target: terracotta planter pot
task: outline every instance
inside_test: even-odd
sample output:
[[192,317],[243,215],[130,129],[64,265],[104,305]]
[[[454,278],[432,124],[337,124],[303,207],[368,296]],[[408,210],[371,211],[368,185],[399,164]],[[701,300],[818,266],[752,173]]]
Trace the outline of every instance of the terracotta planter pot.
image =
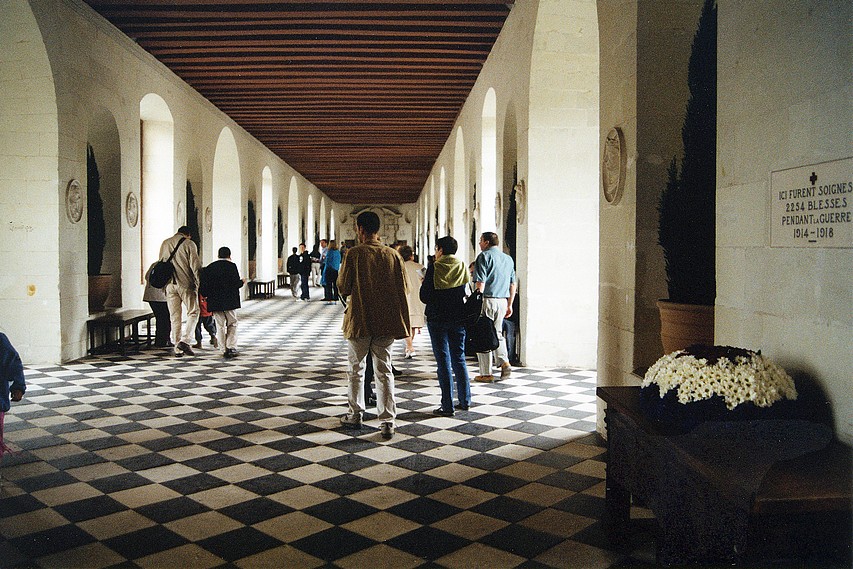
[[105,303],[110,291],[112,280],[112,274],[102,274],[89,276],[88,296],[88,307],[90,313],[100,312],[104,310]]
[[687,347],[693,344],[699,344],[714,345],[714,306],[675,303],[667,300],[660,300],[656,303],[660,311],[661,331],[661,338],[664,350],[667,354]]

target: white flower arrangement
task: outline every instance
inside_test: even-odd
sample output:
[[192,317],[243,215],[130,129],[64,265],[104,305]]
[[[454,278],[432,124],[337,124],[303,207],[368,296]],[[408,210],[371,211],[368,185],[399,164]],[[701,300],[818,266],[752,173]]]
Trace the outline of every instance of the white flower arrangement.
[[793,379],[780,367],[761,354],[747,350],[722,346],[692,346],[685,350],[680,350],[661,357],[645,374],[642,387],[647,387],[654,383],[658,385],[661,399],[671,390],[677,388],[678,401],[683,404],[711,398],[716,395],[723,398],[729,411],[744,402],[750,402],[759,407],[769,407],[782,398],[794,400],[798,397]]

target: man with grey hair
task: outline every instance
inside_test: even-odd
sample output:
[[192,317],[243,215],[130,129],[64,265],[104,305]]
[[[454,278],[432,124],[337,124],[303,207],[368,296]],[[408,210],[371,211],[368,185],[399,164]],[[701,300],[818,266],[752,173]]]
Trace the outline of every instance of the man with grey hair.
[[507,379],[511,373],[511,367],[508,358],[506,340],[502,331],[504,319],[512,316],[512,307],[516,292],[514,261],[510,256],[500,250],[498,235],[493,232],[483,232],[479,242],[481,252],[476,258],[473,277],[476,289],[483,293],[483,314],[493,321],[499,340],[499,345],[495,351],[477,354],[480,374],[474,378],[478,382],[492,382],[496,380],[492,372],[492,358],[493,354],[501,371],[500,375],[501,379]]
[[367,211],[358,215],[356,222],[359,245],[349,249],[343,261],[337,281],[339,293],[348,299],[343,322],[343,332],[348,344],[348,413],[341,417],[341,423],[346,427],[361,428],[363,414],[366,408],[364,383],[365,363],[368,353],[372,356],[376,383],[377,413],[383,438],[390,439],[395,431],[396,410],[391,348],[394,340],[408,337],[410,330],[406,280],[402,258],[393,248],[383,245],[378,238],[380,219],[376,213]]

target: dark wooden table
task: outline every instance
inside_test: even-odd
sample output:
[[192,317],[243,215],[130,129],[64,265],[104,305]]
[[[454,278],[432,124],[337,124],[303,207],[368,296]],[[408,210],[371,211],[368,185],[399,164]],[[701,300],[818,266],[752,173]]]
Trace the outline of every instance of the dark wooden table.
[[290,275],[287,273],[278,273],[277,278],[277,288],[286,288],[289,284]]
[[266,281],[253,280],[248,282],[249,292],[249,299],[262,298],[270,298],[274,296],[276,285],[276,280]]
[[[154,313],[147,309],[128,309],[102,315],[88,321],[87,326],[89,337],[89,353],[93,354],[113,352],[119,352],[125,355],[130,352],[136,352],[152,345],[151,321],[154,317]],[[146,326],[144,337],[140,331],[140,325],[143,321]]]
[[[709,457],[698,453],[681,435],[648,419],[640,409],[640,387],[598,387],[597,394],[607,405],[605,417],[608,439],[608,460],[606,476],[606,519],[613,538],[619,540],[629,528],[632,495],[655,513],[659,529],[657,543],[658,562],[662,564],[699,563],[718,561],[737,562],[752,558],[751,553],[758,550],[756,540],[766,541],[780,521],[805,520],[805,528],[796,526],[781,533],[794,555],[823,554],[815,548],[836,547],[829,553],[837,559],[849,560],[850,549],[851,473],[851,449],[834,439],[824,448],[792,459],[773,463],[768,469],[749,472],[745,464],[742,469],[719,466],[726,461],[709,455],[726,452],[725,444],[715,449],[713,440],[708,443]],[[816,537],[829,539],[828,546],[810,543],[790,543],[797,540],[809,541]],[[750,479],[758,482],[750,487]]]

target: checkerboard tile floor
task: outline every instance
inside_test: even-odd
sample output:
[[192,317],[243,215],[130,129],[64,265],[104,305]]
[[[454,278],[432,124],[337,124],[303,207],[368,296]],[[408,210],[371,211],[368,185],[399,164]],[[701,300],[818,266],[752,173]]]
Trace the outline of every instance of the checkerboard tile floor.
[[26,398],[7,415],[6,440],[21,452],[3,457],[0,467],[0,567],[241,567],[400,567],[553,567],[596,568],[651,565],[647,544],[637,543],[612,550],[602,527],[606,448],[595,430],[595,372],[590,370],[516,368],[508,381],[472,385],[472,408],[451,418],[433,416],[440,397],[426,331],[416,339],[417,358],[397,361],[398,430],[389,442],[381,438],[374,419],[359,430],[341,428],[338,419],[346,407],[345,345],[340,332],[342,307],[316,301],[299,303],[281,290],[274,299],[246,302],[240,313],[240,358],[225,361],[208,344],[193,357],[176,358],[161,349],[130,356],[89,358],[63,366],[28,366]]

